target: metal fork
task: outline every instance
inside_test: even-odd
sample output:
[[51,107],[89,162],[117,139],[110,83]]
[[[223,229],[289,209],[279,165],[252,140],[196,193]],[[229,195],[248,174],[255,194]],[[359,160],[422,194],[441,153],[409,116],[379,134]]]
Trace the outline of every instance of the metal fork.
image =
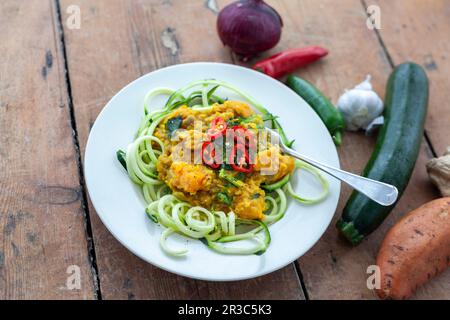
[[362,193],[374,201],[384,206],[392,205],[397,199],[398,195],[398,191],[396,187],[385,183],[370,179],[351,173],[327,165],[303,155],[286,146],[277,132],[269,128],[264,128],[274,137],[278,140],[281,150],[286,154],[303,161],[317,168],[342,181],[346,183],[356,190]]

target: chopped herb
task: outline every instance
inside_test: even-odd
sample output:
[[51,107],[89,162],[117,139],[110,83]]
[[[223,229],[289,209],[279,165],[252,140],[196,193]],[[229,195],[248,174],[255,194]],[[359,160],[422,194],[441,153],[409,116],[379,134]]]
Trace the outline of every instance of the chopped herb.
[[224,203],[229,206],[231,206],[232,202],[232,200],[229,195],[225,192],[218,192],[217,194],[217,198],[220,202]]
[[250,198],[251,199],[253,200],[256,199],[260,198],[261,195],[259,193],[255,193],[251,195]]
[[[227,125],[230,126],[238,125],[247,123],[254,122],[258,115],[256,114],[255,114],[248,117],[239,117],[230,119],[227,121]],[[262,122],[275,120],[278,117],[271,114],[265,114],[267,115],[262,115],[262,119],[264,121]],[[257,126],[258,128],[262,128],[265,126],[263,125],[258,124]]]
[[237,117],[239,118],[232,118],[227,121],[227,126],[230,127],[237,125],[239,125],[241,122],[243,118],[241,117]]
[[175,131],[179,129],[181,125],[183,120],[181,116],[177,116],[168,120],[166,124],[166,129],[169,137],[171,138],[175,132]]
[[254,121],[257,115],[253,115],[249,117],[242,117],[232,118],[227,121],[227,125],[231,127],[232,126],[239,125],[243,123],[247,123],[252,122]]
[[226,163],[222,163],[221,166],[221,168],[229,171],[232,170],[232,166],[230,164]]
[[243,172],[238,172],[234,177],[237,179],[242,181],[245,180],[246,176]]
[[229,182],[234,186],[236,187],[240,187],[244,186],[244,183],[241,181],[237,179],[233,176],[229,174],[227,174],[223,168],[222,168],[219,173],[219,177]]
[[253,114],[255,115],[252,115],[246,118],[242,118],[241,123],[247,123],[254,122],[256,118],[259,115]]

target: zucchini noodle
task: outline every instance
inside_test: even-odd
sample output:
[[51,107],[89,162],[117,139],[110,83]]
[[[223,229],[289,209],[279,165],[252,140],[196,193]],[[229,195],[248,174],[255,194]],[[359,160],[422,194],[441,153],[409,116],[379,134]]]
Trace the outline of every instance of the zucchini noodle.
[[299,202],[305,204],[309,204],[309,205],[318,203],[325,199],[329,192],[329,182],[321,175],[317,169],[306,163],[300,160],[296,160],[296,169],[303,169],[311,173],[318,180],[321,185],[322,189],[322,193],[316,198],[312,199],[308,199],[301,196],[295,193],[293,189],[292,185],[289,180],[285,186],[284,185],[284,190],[292,197]]
[[[215,94],[216,89],[220,87],[230,90],[249,103],[261,113],[271,122],[273,127],[279,131],[283,140],[286,144],[291,145],[276,118],[265,108],[250,96],[237,88],[225,82],[211,79],[193,82],[178,90],[167,88],[157,88],[147,93],[144,99],[144,116],[137,131],[135,139],[127,148],[126,152],[119,150],[117,156],[133,182],[141,187],[146,206],[145,212],[152,221],[159,224],[165,228],[160,237],[160,246],[167,254],[175,256],[182,256],[188,253],[188,249],[175,249],[168,246],[167,241],[170,236],[175,233],[194,239],[199,239],[214,251],[224,254],[263,254],[270,244],[271,238],[268,226],[283,218],[287,208],[287,195],[303,204],[313,204],[322,201],[328,194],[328,182],[316,169],[301,161],[296,161],[295,169],[307,170],[317,178],[323,188],[322,192],[318,198],[312,199],[307,199],[295,193],[290,180],[293,173],[275,183],[261,186],[266,192],[265,201],[267,209],[264,213],[262,221],[241,219],[232,211],[228,212],[209,210],[203,207],[191,205],[178,199],[167,185],[158,178],[157,166],[158,158],[164,151],[164,143],[154,135],[154,131],[164,118],[174,110],[183,105],[202,111],[211,110],[213,103],[222,103],[226,100]],[[167,102],[162,109],[152,109],[152,100],[160,95],[168,96]],[[189,93],[188,90],[196,87],[200,89]]]

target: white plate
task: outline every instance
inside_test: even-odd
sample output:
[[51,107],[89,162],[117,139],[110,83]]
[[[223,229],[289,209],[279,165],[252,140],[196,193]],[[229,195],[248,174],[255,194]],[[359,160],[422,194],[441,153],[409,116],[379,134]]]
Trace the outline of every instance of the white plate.
[[[146,93],[156,87],[168,87],[177,89],[192,81],[212,78],[228,82],[247,92],[274,114],[279,116],[280,121],[290,139],[295,139],[294,148],[303,153],[335,167],[339,167],[338,155],[328,131],[314,111],[297,95],[282,83],[253,70],[233,65],[217,63],[191,63],[171,66],[148,74],[130,83],[112,98],[99,115],[91,130],[87,144],[85,158],[85,177],[91,200],[102,221],[116,239],[137,256],[150,263],[165,270],[188,277],[205,280],[228,281],[252,278],[272,272],[283,267],[300,257],[316,243],[325,231],[331,220],[336,209],[340,191],[340,182],[327,176],[330,183],[330,194],[326,200],[316,205],[306,206],[290,200],[285,217],[270,227],[272,241],[267,251],[261,256],[254,255],[244,256],[219,254],[211,250],[198,240],[188,240],[182,236],[169,239],[169,244],[175,247],[186,247],[190,250],[185,257],[175,258],[164,253],[159,246],[159,240],[162,228],[151,221],[144,212],[144,201],[139,188],[132,184],[116,157],[116,150],[125,148],[133,139],[143,114],[143,100]],[[300,193],[311,195],[319,190],[311,177],[306,174],[296,178],[295,187]]]

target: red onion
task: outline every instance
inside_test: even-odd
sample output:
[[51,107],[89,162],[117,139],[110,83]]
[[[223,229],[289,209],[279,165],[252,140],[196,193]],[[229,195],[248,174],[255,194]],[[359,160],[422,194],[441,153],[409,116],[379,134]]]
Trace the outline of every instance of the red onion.
[[268,5],[262,0],[242,0],[231,3],[220,11],[217,22],[217,27],[220,38],[224,45],[228,46],[236,53],[241,55],[245,58],[251,57],[258,53],[272,48],[277,44],[281,36],[282,20],[278,13],[272,7]]

